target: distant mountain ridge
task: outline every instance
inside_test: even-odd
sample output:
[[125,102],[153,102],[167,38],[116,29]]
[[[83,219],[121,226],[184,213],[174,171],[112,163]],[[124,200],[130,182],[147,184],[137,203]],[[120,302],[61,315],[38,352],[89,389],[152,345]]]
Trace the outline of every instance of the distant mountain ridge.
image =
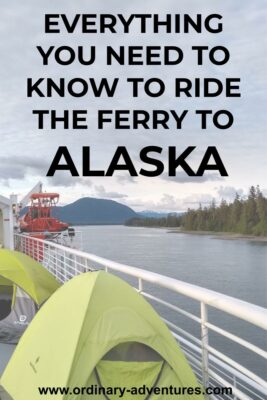
[[144,210],[137,213],[141,218],[153,218],[158,219],[166,217],[171,214],[173,215],[177,215],[178,216],[183,214],[183,212],[161,212],[148,210]]
[[85,197],[65,206],[57,206],[53,211],[53,216],[54,216],[64,222],[74,225],[117,225],[124,224],[129,219],[138,217],[138,214],[128,206],[122,204],[112,200],[102,199],[97,198]]
[[[64,206],[57,206],[52,211],[52,215],[61,221],[73,225],[121,225],[134,218],[153,218],[158,219],[167,217],[169,213],[165,212],[144,211],[136,212],[129,207],[113,200],[89,197],[85,197],[79,199],[72,203]],[[23,215],[27,212],[29,207],[25,207],[20,214]],[[177,215],[180,213],[171,213]]]

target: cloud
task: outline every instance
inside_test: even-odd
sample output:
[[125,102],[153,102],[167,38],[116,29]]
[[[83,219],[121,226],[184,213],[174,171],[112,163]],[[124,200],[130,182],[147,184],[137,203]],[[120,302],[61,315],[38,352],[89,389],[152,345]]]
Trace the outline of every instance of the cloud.
[[[197,145],[193,156],[198,157],[198,148],[203,155],[203,149],[210,145],[217,146],[229,173],[228,186],[244,187],[254,183],[255,176],[261,187],[265,185],[266,158],[267,144],[265,130],[267,114],[264,109],[266,102],[266,69],[264,61],[263,42],[267,36],[265,19],[267,3],[263,1],[255,2],[243,0],[242,8],[235,2],[228,0],[221,2],[207,1],[201,5],[201,14],[207,14],[215,11],[223,15],[224,30],[220,35],[200,34],[176,34],[144,35],[136,33],[125,35],[97,35],[67,34],[53,35],[53,40],[43,32],[44,13],[64,13],[71,17],[78,11],[88,13],[84,0],[63,3],[47,0],[40,5],[34,0],[12,0],[1,5],[0,26],[1,37],[0,94],[1,115],[0,128],[1,143],[0,152],[0,183],[21,188],[45,176],[50,162],[46,163],[59,145],[68,145],[74,160],[80,159],[81,146],[92,145],[92,164],[98,168],[102,167],[118,145],[126,145],[129,153],[133,154],[133,162],[139,162],[139,152],[142,147],[155,144],[164,147],[175,145],[181,152],[187,145]],[[62,76],[67,80],[76,76],[88,79],[88,70],[77,63],[63,69],[54,62],[44,68],[41,63],[41,59],[36,49],[36,44],[46,48],[50,45],[84,45],[87,49],[89,35],[97,48],[98,64],[90,66],[90,76],[98,80],[102,77],[120,76],[120,84],[115,98],[93,98],[91,91],[86,98],[26,98],[25,87],[26,77],[38,78],[45,75],[56,79]],[[228,109],[234,113],[235,123],[232,130],[220,132],[213,127],[202,133],[192,113],[185,123],[183,132],[170,131],[115,131],[113,125],[99,133],[96,128],[96,110],[111,108],[116,109],[172,109],[176,110],[201,108]],[[106,68],[104,61],[106,39],[113,48],[123,45],[158,45],[159,37],[164,45],[179,45],[185,50],[185,62],[178,66],[169,67],[117,66]],[[223,79],[230,77],[241,77],[242,99],[218,98],[193,98],[175,99],[173,95],[173,78],[215,77]],[[223,184],[223,178],[212,173],[195,179],[179,173],[176,178],[163,177],[152,188],[155,207],[176,207],[192,193],[196,182],[203,193],[215,191],[208,183]],[[37,131],[36,122],[31,113],[34,108],[76,109],[88,108],[89,126],[88,132],[67,132],[60,128],[55,132]],[[112,11],[115,15],[123,10],[126,16],[132,13],[151,13],[151,9],[162,16],[167,13],[195,14],[200,12],[200,5],[194,0],[181,0],[177,10],[177,0],[146,0],[137,0],[128,4],[122,0],[114,0]],[[137,183],[141,203],[150,197],[150,179],[132,178],[126,175],[112,178],[112,191],[100,190],[103,195],[113,198],[125,198],[120,192],[122,185],[133,202],[139,203],[133,183]],[[131,98],[125,79],[131,76],[150,78],[155,75],[163,79],[166,85],[166,94],[156,101],[143,94],[138,99]],[[231,57],[228,65],[217,67],[208,62],[198,69],[189,48],[197,42],[211,46],[224,45],[230,49]],[[65,177],[61,173],[46,181],[60,187],[70,200],[93,186],[88,179]],[[173,182],[185,184],[179,194],[172,200],[163,196],[164,191],[169,192]],[[106,13],[110,10],[107,2],[99,1],[92,5],[92,13]],[[228,198],[233,194],[219,189],[217,196]],[[103,185],[101,180],[94,179],[94,184]],[[194,194],[196,203],[200,200]],[[23,24],[23,30],[18,29]]]
[[107,192],[103,185],[99,185],[98,187],[97,185],[94,187],[96,192],[96,196],[99,197],[113,199],[122,199],[128,197],[126,194],[124,194],[116,192]]
[[224,180],[224,178],[218,174],[214,173],[209,173],[204,175],[200,177],[190,176],[183,172],[179,172],[173,177],[169,176],[166,174],[162,175],[162,179],[166,180],[167,181],[172,181],[183,184],[188,183],[200,183],[212,181],[220,181]]
[[123,185],[131,183],[137,183],[136,179],[133,177],[127,174],[123,174],[125,175],[119,175],[116,177],[119,184]]
[[[12,164],[10,164],[10,157],[0,157],[0,181],[8,186],[10,184],[10,180],[22,180],[33,175],[40,177],[45,177],[47,169],[47,164],[45,160],[41,158],[32,157],[28,156],[13,156],[12,159]],[[47,177],[46,180],[49,185],[56,186],[65,187],[82,186],[91,187],[92,185],[91,181],[85,178],[75,177],[70,176],[69,172],[64,171],[60,171],[52,177]]]
[[212,200],[213,200],[213,196],[207,193],[199,194],[194,194],[181,198],[176,197],[173,195],[165,193],[158,201],[142,201],[142,199],[134,199],[130,201],[127,201],[127,205],[138,208],[139,211],[144,210],[148,210],[162,212],[176,212],[185,211],[189,208],[196,208],[199,204],[206,205],[211,204]]
[[220,186],[217,190],[218,196],[223,199],[229,201],[233,201],[237,193],[241,196],[245,195],[243,189],[238,189],[234,187],[230,186]]
[[64,173],[64,171],[60,171],[52,177],[48,177],[47,180],[48,184],[55,186],[66,187],[82,186],[87,187],[92,187],[92,183],[89,179],[78,177],[72,177],[69,172]]
[[193,208],[201,204],[201,205],[206,206],[210,205],[213,200],[214,200],[214,196],[208,193],[204,193],[200,194],[193,194],[184,198],[183,203],[184,209]]
[[16,155],[12,157],[12,160],[10,160],[10,157],[0,157],[0,180],[3,181],[8,181],[8,182],[12,179],[23,179],[30,174],[34,174],[39,176],[43,174],[47,166],[46,162],[43,160],[38,158],[26,156],[16,156]]

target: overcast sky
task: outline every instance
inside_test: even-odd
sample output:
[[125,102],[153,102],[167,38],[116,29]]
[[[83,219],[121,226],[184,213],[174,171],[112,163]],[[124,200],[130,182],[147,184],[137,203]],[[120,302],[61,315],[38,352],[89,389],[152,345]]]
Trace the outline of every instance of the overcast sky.
[[[108,198],[122,202],[137,210],[179,211],[203,203],[210,202],[213,198],[231,200],[236,190],[244,195],[251,184],[258,184],[266,191],[267,151],[266,129],[267,123],[267,97],[266,26],[267,4],[264,0],[248,1],[210,0],[204,1],[194,0],[140,0],[129,2],[122,0],[78,0],[74,1],[62,0],[10,0],[1,3],[0,24],[1,39],[0,90],[1,117],[0,122],[0,194],[7,196],[11,193],[25,194],[39,179],[43,181],[45,190],[61,192],[61,202],[66,204],[82,196]],[[131,177],[126,172],[118,174],[111,178],[73,178],[67,173],[59,172],[52,178],[44,178],[53,157],[59,145],[67,145],[75,162],[80,167],[82,146],[91,146],[92,167],[106,169],[118,145],[126,146],[137,168],[142,166],[138,159],[139,150],[148,145],[156,145],[164,148],[162,159],[166,162],[167,146],[177,146],[177,153],[184,151],[187,146],[198,146],[190,159],[193,166],[197,166],[207,146],[213,145],[217,147],[229,174],[228,178],[221,178],[217,172],[210,173],[200,178],[190,178],[181,170],[177,170],[177,177],[168,178],[167,172],[157,178]],[[223,32],[215,35],[208,33],[141,35],[136,25],[129,35],[115,34],[48,34],[44,33],[44,13],[64,13],[71,17],[78,13],[121,13],[127,16],[132,13],[160,13],[163,17],[167,13],[179,14],[218,13],[223,15]],[[181,113],[184,109],[193,110],[199,108],[228,109],[234,114],[235,124],[230,130],[222,131],[212,128],[206,131],[200,130],[195,118],[188,117],[182,133],[174,129],[173,123],[170,130],[148,131],[115,131],[111,126],[100,132],[96,128],[96,110],[109,108],[128,109],[171,109]],[[31,99],[26,99],[26,79],[30,77],[37,78],[47,76],[54,78],[64,77],[68,79],[78,77],[98,79],[120,77],[118,91],[113,99],[106,98],[96,99],[90,94],[82,99],[74,99],[70,97],[47,99],[35,97]],[[104,51],[107,44],[116,48],[123,45],[165,45],[180,46],[185,52],[185,61],[178,66],[142,66],[134,67],[120,66],[106,67],[104,63]],[[174,77],[216,77],[223,80],[227,77],[241,77],[242,97],[229,99],[222,97],[211,99],[176,99],[171,95]],[[37,131],[36,119],[31,114],[33,108],[59,110],[77,108],[88,109],[89,130],[84,131]],[[96,45],[97,51],[97,62],[92,66],[82,66],[76,63],[70,66],[60,66],[53,62],[43,67],[40,55],[36,49],[37,44],[47,49],[50,45],[86,46]],[[137,99],[130,98],[129,91],[124,83],[127,77],[162,78],[169,89],[159,100],[143,96]],[[208,63],[204,66],[197,66],[190,50],[191,45],[227,45],[231,55],[230,61],[224,66],[218,67]]]

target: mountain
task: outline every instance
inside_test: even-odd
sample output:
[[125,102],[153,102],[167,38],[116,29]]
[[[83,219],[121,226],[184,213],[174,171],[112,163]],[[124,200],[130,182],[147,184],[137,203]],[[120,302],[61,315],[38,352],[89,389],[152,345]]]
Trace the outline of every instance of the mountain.
[[138,217],[138,214],[134,212],[131,208],[112,200],[101,199],[86,197],[87,198],[82,198],[68,205],[60,207],[56,207],[53,211],[53,216],[64,222],[74,225],[117,225],[124,224],[129,219]]
[[138,216],[140,216],[142,218],[154,218],[158,219],[160,218],[167,217],[168,213],[166,212],[159,212],[147,210],[142,211],[138,212]]

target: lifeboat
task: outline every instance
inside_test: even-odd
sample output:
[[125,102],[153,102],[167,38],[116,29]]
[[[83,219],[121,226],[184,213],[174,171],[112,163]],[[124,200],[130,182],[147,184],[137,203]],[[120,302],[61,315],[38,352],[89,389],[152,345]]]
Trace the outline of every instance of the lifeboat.
[[49,234],[58,233],[68,229],[69,225],[60,221],[56,218],[52,216],[52,210],[58,202],[59,198],[59,193],[35,193],[30,196],[30,201],[31,203],[29,209],[25,215],[21,218],[19,223],[21,232],[31,233],[35,236],[41,237],[49,235]]

